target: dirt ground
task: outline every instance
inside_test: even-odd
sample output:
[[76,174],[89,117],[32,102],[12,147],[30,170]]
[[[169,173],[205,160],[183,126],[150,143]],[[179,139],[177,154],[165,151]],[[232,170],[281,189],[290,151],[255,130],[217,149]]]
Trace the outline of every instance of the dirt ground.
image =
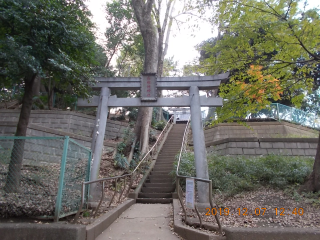
[[[215,200],[219,207],[215,209],[206,209],[206,212],[201,214],[205,222],[210,222],[216,225],[216,222],[212,214],[217,213],[223,227],[265,227],[282,228],[286,227],[309,228],[320,228],[320,201],[317,200],[316,203],[312,200],[302,197],[286,194],[284,191],[261,187],[259,190],[239,194],[231,198],[224,200],[220,197],[216,195]],[[188,217],[196,217],[195,211],[187,210]],[[180,216],[183,216],[183,212],[181,208]]]

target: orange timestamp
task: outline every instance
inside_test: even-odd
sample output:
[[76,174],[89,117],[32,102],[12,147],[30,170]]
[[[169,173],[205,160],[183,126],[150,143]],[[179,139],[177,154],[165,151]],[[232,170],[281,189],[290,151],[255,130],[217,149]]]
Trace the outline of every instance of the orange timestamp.
[[[212,215],[214,216],[218,214],[218,215],[223,216],[233,215],[246,216],[251,216],[249,215],[256,216],[262,216],[266,213],[267,209],[268,208],[255,208],[253,212],[249,212],[247,208],[237,208],[235,212],[234,213],[230,212],[230,208],[206,208],[206,214],[204,214],[208,216]],[[304,212],[303,208],[285,209],[287,208],[274,208],[273,210],[276,216],[297,215],[301,216],[305,213]]]

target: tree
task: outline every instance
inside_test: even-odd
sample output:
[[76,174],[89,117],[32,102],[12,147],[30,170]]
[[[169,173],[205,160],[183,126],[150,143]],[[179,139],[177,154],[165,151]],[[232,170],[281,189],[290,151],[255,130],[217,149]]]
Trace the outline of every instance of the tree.
[[[141,0],[132,0],[132,5],[139,28],[143,38],[145,52],[143,69],[144,73],[157,73],[158,57],[158,51],[157,47],[158,45],[158,41],[156,29],[152,17],[152,8],[155,0],[149,0],[145,1]],[[135,132],[137,139],[140,143],[140,149],[142,155],[148,151],[149,135],[149,128],[152,116],[152,107],[139,107],[137,122],[135,128]]]
[[118,74],[119,76],[124,77],[139,77],[143,71],[143,64],[145,52],[144,49],[143,39],[141,35],[142,34],[138,34],[134,36],[133,37],[133,42],[131,45],[127,45],[122,51],[121,49],[120,55],[117,59],[116,70],[117,68]]
[[[116,55],[117,53],[122,52],[122,59],[127,57],[125,55],[132,53],[132,47],[137,41],[137,37],[139,34],[138,26],[135,18],[133,10],[128,0],[114,0],[110,3],[107,3],[106,8],[106,19],[109,25],[107,28],[105,33],[106,41],[104,45],[107,58],[105,65],[106,68],[109,68],[112,60]],[[120,73],[117,75],[121,75]]]
[[[65,88],[70,87],[74,93],[81,97],[87,97],[89,87],[93,81],[92,77],[93,71],[93,67],[96,63],[93,58],[95,54],[96,45],[94,36],[91,31],[93,25],[89,19],[90,13],[82,0],[60,0],[56,1],[50,0],[21,1],[9,0],[0,0],[0,77],[1,81],[7,85],[11,86],[16,83],[24,86],[24,93],[22,102],[22,106],[15,136],[26,136],[26,132],[32,105],[33,91],[37,79],[41,78],[43,82],[47,83],[50,79],[61,88]],[[24,140],[15,140],[10,163],[5,189],[8,193],[18,191],[20,181],[20,173],[23,157]]]
[[[157,73],[157,77],[161,77],[163,72],[164,59],[167,51],[171,27],[174,19],[183,14],[187,14],[192,15],[192,11],[196,10],[201,13],[203,10],[211,1],[204,1],[200,0],[195,1],[189,0],[183,2],[181,9],[177,15],[173,17],[173,11],[176,0],[172,0],[166,1],[165,10],[162,15],[163,0],[148,0],[144,1],[140,0],[132,0],[132,5],[139,28],[143,38],[145,51],[144,66],[144,73]],[[147,152],[148,144],[148,135],[152,114],[152,108],[139,108],[137,124],[135,128],[136,135],[140,142],[142,154]],[[161,21],[161,16],[164,16],[163,21]]]
[[[258,0],[231,1],[225,0],[219,2],[216,6],[215,24],[220,24],[222,38],[213,46],[208,46],[203,48],[210,56],[201,63],[202,71],[209,73],[223,71],[230,71],[232,75],[230,82],[221,87],[220,96],[228,100],[220,110],[219,115],[219,122],[228,119],[231,111],[240,118],[245,116],[248,110],[253,112],[265,107],[273,100],[283,98],[285,92],[294,105],[299,106],[304,96],[304,92],[309,92],[316,89],[314,75],[320,60],[319,53],[320,33],[320,26],[319,9],[299,9],[300,0]],[[305,185],[301,189],[308,191],[320,191],[320,143],[319,141],[313,171]]]

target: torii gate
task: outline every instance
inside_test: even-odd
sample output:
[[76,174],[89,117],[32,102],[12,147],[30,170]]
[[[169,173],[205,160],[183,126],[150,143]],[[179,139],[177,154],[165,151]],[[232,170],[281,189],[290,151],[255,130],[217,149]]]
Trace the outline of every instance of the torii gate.
[[[208,172],[204,133],[201,121],[201,107],[219,107],[223,105],[223,98],[209,98],[199,95],[199,90],[207,90],[218,89],[221,82],[228,79],[229,73],[220,74],[212,76],[171,77],[163,77],[157,78],[156,74],[153,73],[149,74],[143,74],[140,78],[136,77],[112,78],[95,78],[98,82],[92,89],[101,91],[100,97],[96,96],[88,100],[84,99],[78,99],[78,107],[98,107],[96,118],[96,124],[91,145],[93,160],[90,178],[91,181],[96,180],[98,177],[101,158],[104,138],[107,120],[108,107],[191,107],[191,125],[193,134],[194,152],[195,158],[196,174],[198,178],[209,179]],[[189,90],[189,97],[171,98],[157,98],[157,90]],[[141,98],[118,98],[115,96],[110,96],[110,89],[121,90],[141,90]]]

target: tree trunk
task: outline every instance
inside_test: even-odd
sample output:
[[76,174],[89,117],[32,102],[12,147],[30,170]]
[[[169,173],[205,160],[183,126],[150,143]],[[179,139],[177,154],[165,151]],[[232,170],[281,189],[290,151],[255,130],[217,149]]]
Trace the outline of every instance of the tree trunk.
[[[11,154],[11,160],[10,160],[8,173],[4,190],[7,192],[18,192],[19,190],[21,175],[21,169],[23,158],[25,140],[21,139],[15,139],[13,147]],[[33,89],[34,82],[38,74],[32,74],[25,77],[24,81],[25,83],[25,89],[23,98],[22,102],[22,106],[16,131],[15,136],[26,136],[27,128],[32,107]]]
[[320,131],[318,141],[317,150],[313,167],[313,171],[312,172],[305,183],[300,187],[299,192],[315,192],[320,191]]
[[[162,77],[163,71],[164,59],[167,53],[169,40],[173,19],[172,14],[174,9],[175,1],[176,0],[169,0],[167,4],[164,21],[162,27],[160,21],[160,15],[156,17],[159,19],[158,23],[157,21],[158,27],[158,33],[159,37],[158,48],[158,62],[157,73],[158,77]],[[157,117],[157,121],[164,121],[166,120],[163,115],[163,110],[161,106]],[[158,97],[162,97],[162,90],[158,91]],[[164,42],[164,37],[166,34],[166,38]]]
[[[157,115],[157,119],[155,119],[159,122],[162,121],[166,121],[166,119],[163,115],[163,108],[161,107],[159,107],[159,110]],[[160,92],[158,96],[161,97],[162,97],[162,95]]]
[[[144,68],[144,73],[157,73],[158,55],[158,43],[157,34],[151,14],[152,8],[155,0],[146,0],[148,1],[140,0],[132,0],[132,4],[137,21],[143,38],[145,51]],[[140,148],[141,154],[145,154],[148,150],[149,138],[149,129],[151,121],[152,115],[152,107],[141,107],[138,112],[137,122],[135,127],[135,131],[137,139],[140,143]]]
[[48,91],[48,109],[51,110],[53,109],[53,105],[54,91],[54,83],[52,79],[50,78],[49,82]]
[[[172,15],[174,8],[175,0],[169,0],[167,4],[164,21],[162,26],[161,26],[160,20],[157,22],[158,26],[159,43],[158,44],[158,63],[157,72],[159,77],[161,77],[163,72],[164,59],[167,53],[169,40],[171,29],[172,24],[173,20]],[[166,33],[166,39],[164,42],[164,37]],[[157,18],[160,19],[160,16],[157,16]],[[169,19],[169,24],[168,22]]]

